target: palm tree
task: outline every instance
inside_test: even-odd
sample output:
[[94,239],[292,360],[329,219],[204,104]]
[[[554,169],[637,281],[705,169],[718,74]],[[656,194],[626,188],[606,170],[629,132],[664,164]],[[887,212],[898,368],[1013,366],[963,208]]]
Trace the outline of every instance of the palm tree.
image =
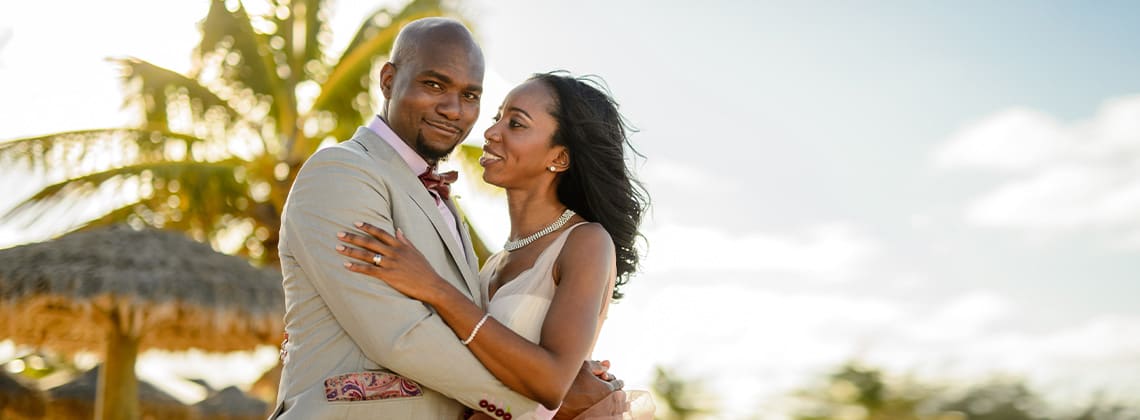
[[[184,75],[133,57],[111,59],[123,69],[126,107],[139,110],[140,121],[135,127],[97,129],[50,134],[0,143],[0,164],[16,165],[49,179],[48,184],[4,215],[3,220],[10,223],[19,218],[42,219],[45,214],[100,202],[107,207],[102,215],[80,222],[76,229],[123,222],[184,231],[199,240],[208,240],[221,251],[239,254],[263,264],[276,263],[280,211],[302,162],[322,145],[349,138],[374,107],[376,63],[389,52],[399,28],[409,20],[448,13],[441,0],[414,0],[399,10],[380,9],[366,18],[340,57],[329,56],[328,1],[315,0],[267,0],[266,13],[251,14],[240,1],[212,0],[207,16],[200,23],[202,38],[194,52],[192,69]],[[486,247],[478,243],[477,248],[486,256]]]

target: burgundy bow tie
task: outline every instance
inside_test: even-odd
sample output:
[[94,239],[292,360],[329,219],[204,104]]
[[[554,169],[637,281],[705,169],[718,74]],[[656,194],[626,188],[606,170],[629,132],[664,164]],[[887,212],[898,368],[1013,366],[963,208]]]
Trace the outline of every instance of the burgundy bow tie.
[[450,171],[442,173],[435,173],[435,166],[428,168],[423,174],[419,175],[419,178],[426,188],[435,191],[441,199],[445,200],[449,199],[450,189],[450,184],[456,181],[458,177],[457,171]]

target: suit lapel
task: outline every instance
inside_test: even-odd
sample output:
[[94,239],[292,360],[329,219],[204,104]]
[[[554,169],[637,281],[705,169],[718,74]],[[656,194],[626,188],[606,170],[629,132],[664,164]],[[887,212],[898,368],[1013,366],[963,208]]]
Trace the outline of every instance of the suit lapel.
[[465,274],[468,270],[474,274],[470,276],[465,276],[476,303],[481,305],[482,300],[480,295],[482,290],[479,283],[478,274],[478,260],[473,247],[468,226],[463,213],[458,208],[452,199],[446,202],[450,211],[457,219],[457,227],[463,243],[466,266]]
[[[459,267],[463,277],[462,282],[456,282],[466,285],[469,293],[474,298],[478,292],[476,275],[472,270],[468,260],[464,255],[462,245],[457,243],[436,206],[435,200],[400,156],[386,141],[367,128],[361,126],[352,139],[364,146],[367,153],[389,167],[401,168],[402,170],[391,171],[393,176],[388,181],[408,195],[430,221],[438,236],[449,252],[454,263]],[[453,207],[448,202],[449,208],[456,214]],[[461,235],[465,234],[461,228]]]

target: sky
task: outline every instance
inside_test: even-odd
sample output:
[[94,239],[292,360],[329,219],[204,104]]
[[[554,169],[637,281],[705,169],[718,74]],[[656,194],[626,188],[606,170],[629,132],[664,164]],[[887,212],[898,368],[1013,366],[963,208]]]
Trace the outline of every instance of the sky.
[[[482,0],[463,3],[487,58],[485,112],[531,73],[556,69],[601,76],[638,132],[630,138],[645,158],[632,164],[654,201],[643,227],[648,245],[642,271],[627,286],[625,299],[613,308],[593,356],[610,360],[629,388],[647,388],[656,364],[703,382],[727,419],[780,411],[788,390],[808,385],[846,360],[856,359],[894,371],[965,384],[998,375],[1021,376],[1058,406],[1082,400],[1095,390],[1120,398],[1140,392],[1140,170],[1140,8],[1132,2],[821,2],[546,1]],[[0,139],[109,125],[124,121],[115,70],[103,57],[132,55],[178,70],[187,69],[206,1],[19,2],[4,0],[0,17]],[[140,362],[139,374],[150,379],[192,374],[203,366],[227,366],[232,375],[207,378],[217,384],[248,382],[272,362],[273,352],[264,350],[251,356],[147,355]],[[470,208],[487,238],[505,238],[507,220],[501,197],[478,196],[464,178]],[[376,2],[338,1],[333,16],[334,46],[342,45]],[[0,225],[0,247],[47,238],[51,233]],[[0,183],[8,199],[32,193],[29,184],[9,181]],[[472,133],[481,133],[491,115],[487,112]]]

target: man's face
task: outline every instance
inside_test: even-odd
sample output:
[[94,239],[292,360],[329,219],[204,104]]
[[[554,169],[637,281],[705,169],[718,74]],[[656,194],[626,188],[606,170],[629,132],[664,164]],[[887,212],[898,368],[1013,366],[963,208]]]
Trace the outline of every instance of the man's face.
[[385,85],[388,99],[387,122],[396,134],[431,164],[445,157],[468,135],[479,114],[484,67],[481,55],[459,45],[432,45],[423,47],[417,54],[396,67],[387,64],[381,76],[381,83]]

